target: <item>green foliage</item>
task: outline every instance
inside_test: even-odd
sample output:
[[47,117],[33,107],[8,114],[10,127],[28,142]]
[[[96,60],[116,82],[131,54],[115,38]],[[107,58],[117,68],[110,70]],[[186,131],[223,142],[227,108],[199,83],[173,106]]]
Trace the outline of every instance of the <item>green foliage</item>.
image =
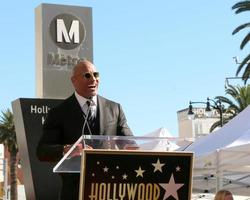
[[[241,70],[244,69],[242,76],[242,80],[243,80],[245,84],[249,78],[250,74],[250,53],[240,64],[236,72],[236,76],[238,76]],[[232,9],[235,10],[235,14],[238,14],[243,12],[250,11],[250,1],[241,1],[232,6]],[[237,33],[242,30],[244,30],[250,27],[250,22],[247,22],[237,27],[232,33],[233,35]],[[250,33],[248,33],[243,39],[240,45],[240,48],[242,51],[250,39]]]
[[0,118],[0,143],[4,144],[5,148],[7,145],[8,150],[10,153],[10,199],[13,200],[17,200],[17,184],[16,165],[17,161],[16,158],[18,151],[16,136],[15,128],[14,123],[14,117],[12,113],[8,108],[5,112],[1,111],[2,115]]
[[245,0],[247,1],[242,1],[237,3],[232,6],[232,9],[235,10],[235,14],[238,14],[242,12],[249,11],[250,9],[250,1]]
[[0,143],[4,144],[8,148],[9,152],[17,152],[18,150],[16,138],[16,135],[14,123],[14,117],[12,113],[8,108],[5,112],[1,111],[2,115],[0,119]]
[[[243,110],[249,105],[250,105],[250,86],[248,83],[248,85],[240,87],[239,85],[235,86],[229,85],[227,89],[225,91],[226,95],[228,95],[231,97],[217,96],[214,98],[218,100],[220,99],[221,103],[226,107],[223,110],[223,124],[225,124],[238,114]],[[211,125],[210,132],[214,130],[215,128],[220,126],[220,121],[216,121],[212,126]]]

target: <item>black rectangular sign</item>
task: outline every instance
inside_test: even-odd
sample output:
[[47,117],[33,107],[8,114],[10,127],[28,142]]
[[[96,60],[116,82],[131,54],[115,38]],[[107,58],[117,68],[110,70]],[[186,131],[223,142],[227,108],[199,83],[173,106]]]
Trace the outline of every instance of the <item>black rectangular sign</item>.
[[53,200],[58,199],[59,190],[61,187],[61,179],[58,175],[53,173],[53,168],[55,163],[48,163],[39,161],[36,155],[36,148],[42,134],[42,125],[50,109],[55,106],[61,103],[63,101],[59,99],[49,99],[27,98],[19,98],[12,102],[12,103],[17,141],[22,167],[24,178],[25,191],[27,200],[41,200],[39,199]]

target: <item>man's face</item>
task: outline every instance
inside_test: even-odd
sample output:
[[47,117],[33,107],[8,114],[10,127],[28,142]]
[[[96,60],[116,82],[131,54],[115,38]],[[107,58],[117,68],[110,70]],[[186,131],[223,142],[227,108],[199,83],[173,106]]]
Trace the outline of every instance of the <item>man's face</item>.
[[98,90],[99,81],[99,77],[96,70],[94,65],[92,63],[88,62],[80,62],[76,67],[71,78],[72,83],[77,93],[82,96],[86,98],[89,98],[96,95]]

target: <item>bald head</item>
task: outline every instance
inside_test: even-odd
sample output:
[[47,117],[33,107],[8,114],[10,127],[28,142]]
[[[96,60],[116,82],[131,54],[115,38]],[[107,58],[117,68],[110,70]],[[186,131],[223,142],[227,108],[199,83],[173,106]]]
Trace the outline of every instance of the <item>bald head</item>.
[[75,65],[72,71],[72,76],[73,76],[78,73],[80,72],[81,74],[82,69],[85,68],[90,68],[95,69],[95,68],[94,64],[87,60],[84,60],[80,62]]
[[94,65],[94,64],[87,60],[84,60],[75,65],[75,66],[72,71],[72,73],[71,80],[76,92],[80,95],[86,98],[89,98],[96,95],[97,93],[99,82],[99,77],[97,77],[95,76],[97,71],[95,66]]

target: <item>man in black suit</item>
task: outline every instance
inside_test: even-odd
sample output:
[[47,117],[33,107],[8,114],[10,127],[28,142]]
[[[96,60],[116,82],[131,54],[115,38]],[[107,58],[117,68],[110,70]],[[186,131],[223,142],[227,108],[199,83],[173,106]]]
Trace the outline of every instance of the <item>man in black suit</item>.
[[[50,110],[43,127],[43,135],[39,142],[37,149],[37,155],[40,160],[54,162],[59,161],[62,157],[78,139],[82,134],[105,135],[111,135],[128,136],[133,134],[127,124],[126,118],[120,104],[116,103],[98,95],[97,94],[99,82],[99,73],[97,72],[95,67],[90,61],[85,60],[80,62],[74,67],[72,72],[71,81],[75,89],[74,94],[65,100],[58,106]],[[79,193],[79,186],[80,174],[75,174],[65,173],[61,175],[62,179],[61,200],[77,200]],[[86,115],[90,105],[93,109],[92,118],[92,122],[89,129],[82,130]],[[80,155],[82,148],[83,148],[81,142],[77,147],[74,153],[76,155]]]

